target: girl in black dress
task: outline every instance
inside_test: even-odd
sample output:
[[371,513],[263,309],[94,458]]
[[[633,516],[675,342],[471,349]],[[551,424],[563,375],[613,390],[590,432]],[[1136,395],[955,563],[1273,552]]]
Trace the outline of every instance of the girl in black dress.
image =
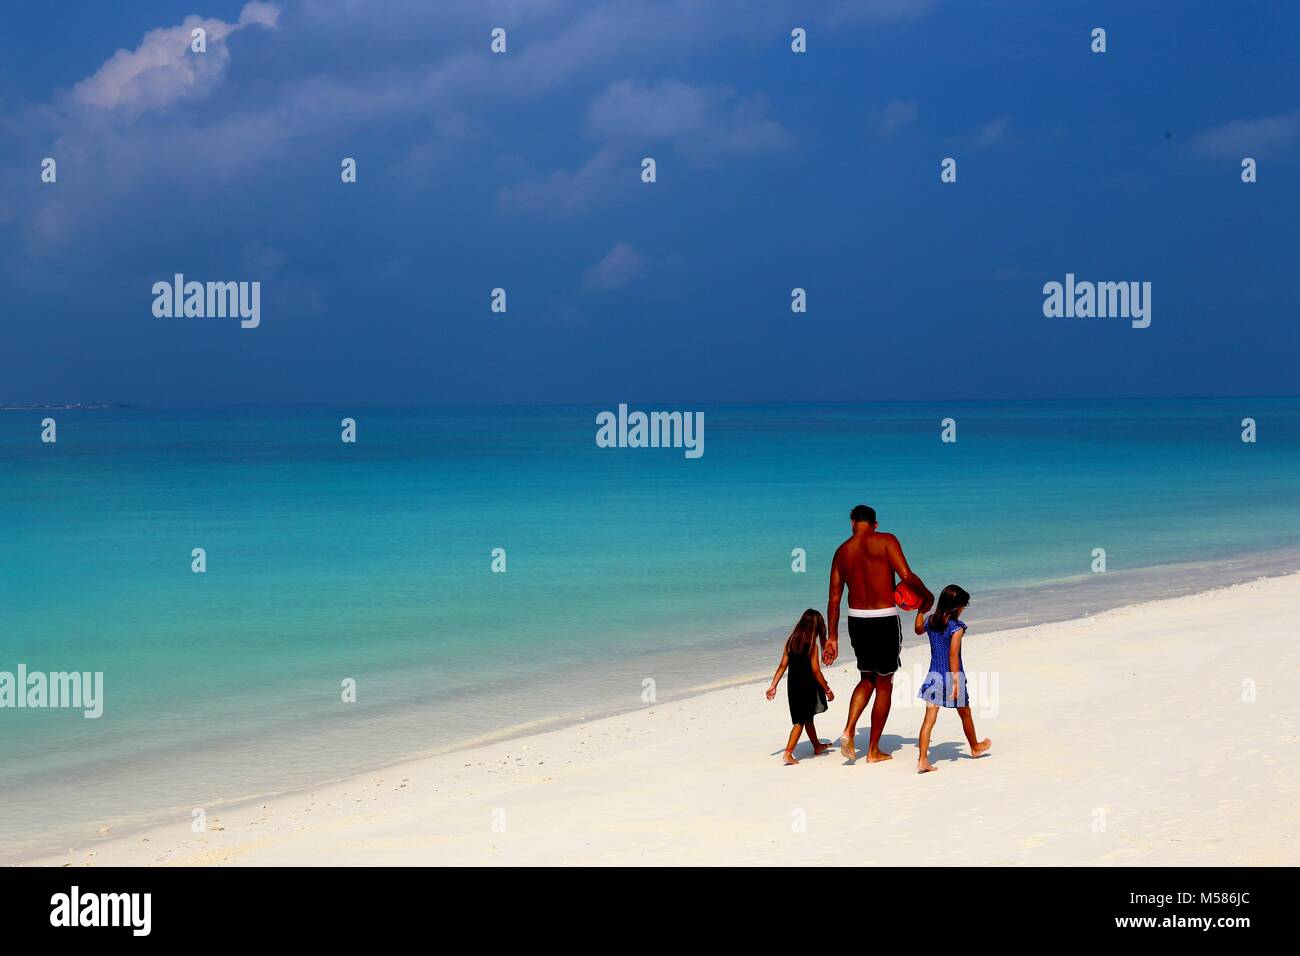
[[821,671],[819,645],[826,639],[827,629],[822,614],[811,608],[805,611],[786,642],[781,660],[766,694],[768,700],[773,700],[783,674],[789,670],[787,686],[790,714],[793,725],[783,755],[783,763],[787,765],[798,764],[792,752],[805,730],[816,757],[831,747],[819,740],[814,725],[814,716],[827,711],[827,703],[835,698]]

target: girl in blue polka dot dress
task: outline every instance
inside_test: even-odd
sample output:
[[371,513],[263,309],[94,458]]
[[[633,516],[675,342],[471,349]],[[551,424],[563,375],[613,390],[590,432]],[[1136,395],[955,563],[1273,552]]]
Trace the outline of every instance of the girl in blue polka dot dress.
[[961,644],[967,627],[960,617],[971,600],[969,594],[959,586],[950,584],[940,593],[931,616],[927,617],[919,610],[914,625],[915,634],[928,634],[931,650],[931,659],[929,672],[917,696],[926,702],[926,711],[919,734],[918,773],[926,773],[937,769],[928,760],[929,741],[940,707],[957,710],[973,757],[980,757],[991,748],[991,740],[977,738],[967,697],[966,676],[962,665]]

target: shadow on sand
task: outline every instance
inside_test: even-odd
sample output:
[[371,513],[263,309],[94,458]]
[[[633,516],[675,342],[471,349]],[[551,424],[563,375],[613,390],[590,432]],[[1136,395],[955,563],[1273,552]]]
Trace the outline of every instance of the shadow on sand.
[[[973,759],[967,751],[964,741],[950,741],[936,742],[932,740],[929,753],[931,763],[954,761],[961,759]],[[914,759],[918,756],[916,749],[919,744],[919,738],[886,733],[881,735],[880,750],[898,759],[900,750],[910,748]],[[855,737],[856,762],[865,762],[865,756],[870,734],[870,727],[865,730],[859,729]],[[805,737],[795,748],[794,755],[797,760],[814,757],[812,746]],[[822,742],[830,745],[833,749],[822,756],[839,757],[838,737],[831,741],[821,736]],[[784,750],[773,751],[771,756],[779,756]],[[841,765],[849,765],[849,761],[841,759]]]

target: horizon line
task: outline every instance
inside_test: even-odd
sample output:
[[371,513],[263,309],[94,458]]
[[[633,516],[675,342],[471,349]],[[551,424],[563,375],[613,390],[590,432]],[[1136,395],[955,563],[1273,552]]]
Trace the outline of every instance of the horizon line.
[[[230,402],[203,404],[147,404],[110,400],[79,400],[60,402],[0,402],[0,411],[83,410],[130,410],[163,411],[275,408],[341,408],[404,409],[440,408],[557,408],[608,405],[608,400],[525,402],[410,402],[404,403],[351,401],[267,402]],[[619,398],[614,404],[655,406],[666,408],[692,406],[849,406],[876,405],[886,406],[1009,403],[1031,404],[1036,403],[1127,402],[1141,401],[1270,400],[1300,399],[1300,394],[1286,395],[1278,394],[1071,396],[1045,397],[1007,397],[885,400],[875,399],[802,400],[798,401],[765,399],[677,400],[666,402],[655,399],[633,401]]]

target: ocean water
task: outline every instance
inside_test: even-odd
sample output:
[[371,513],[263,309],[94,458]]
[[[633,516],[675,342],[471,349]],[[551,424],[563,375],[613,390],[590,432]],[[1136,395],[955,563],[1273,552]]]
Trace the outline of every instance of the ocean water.
[[[646,678],[661,700],[774,667],[783,638],[805,606],[824,608],[829,557],[849,531],[848,509],[870,503],[932,590],[953,581],[972,591],[971,630],[1049,620],[1300,567],[1300,399],[865,405],[705,406],[705,455],[692,461],[675,449],[598,449],[594,407],[454,409],[0,410],[0,670],[103,671],[104,716],[91,720],[74,710],[0,709],[0,859],[74,845],[110,825],[114,831],[359,772],[489,735],[640,706]],[[40,419],[58,419],[58,443],[40,442]],[[357,418],[358,443],[341,443],[339,420]],[[940,443],[940,418],[956,418],[958,442]],[[1257,419],[1259,442],[1241,442],[1241,419]],[[207,573],[191,573],[191,549],[206,548]],[[1093,548],[1106,549],[1107,573],[1091,573]],[[506,549],[507,573],[491,572],[493,548]],[[794,548],[806,550],[807,573],[792,572]],[[356,703],[340,699],[346,678],[356,680]]]

